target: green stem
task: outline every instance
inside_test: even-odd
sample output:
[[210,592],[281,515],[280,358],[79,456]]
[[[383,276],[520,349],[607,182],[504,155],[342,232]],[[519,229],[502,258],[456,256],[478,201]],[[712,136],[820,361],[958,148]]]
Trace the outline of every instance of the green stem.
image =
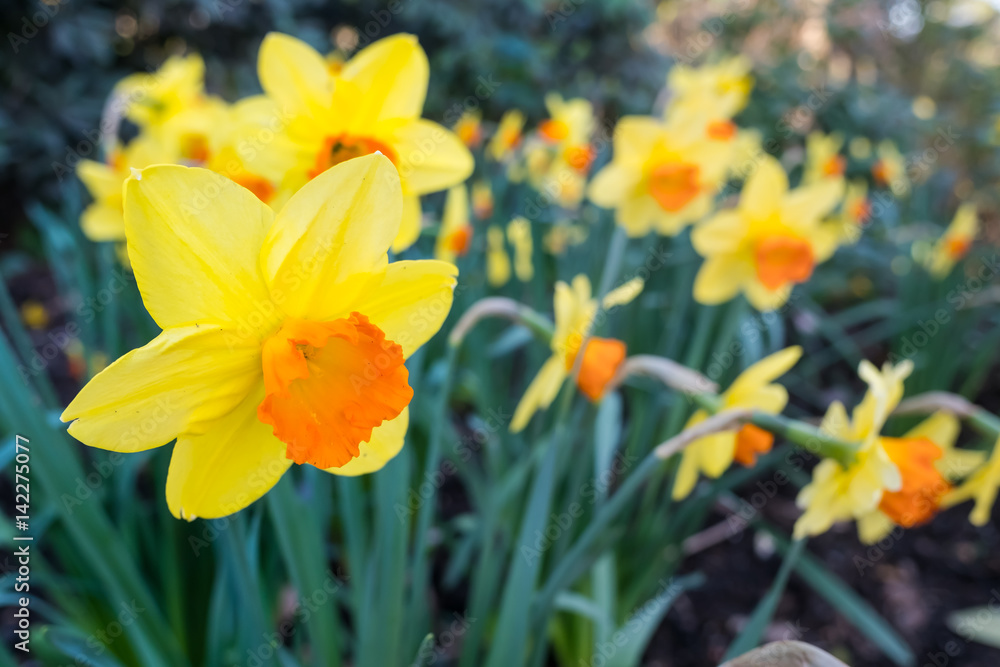
[[829,435],[817,428],[808,424],[782,416],[755,411],[751,419],[751,423],[784,438],[814,454],[827,458],[833,458],[846,467],[854,462],[857,450],[857,446]]
[[975,411],[967,417],[967,421],[975,428],[983,434],[993,438],[1000,438],[1000,418],[986,410],[977,406]]

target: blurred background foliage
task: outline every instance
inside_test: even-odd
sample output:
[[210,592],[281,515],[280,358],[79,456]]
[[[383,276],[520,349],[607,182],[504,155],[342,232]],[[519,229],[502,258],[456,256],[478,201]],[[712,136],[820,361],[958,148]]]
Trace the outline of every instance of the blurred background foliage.
[[[959,272],[940,284],[915,268],[906,248],[913,239],[936,237],[962,201],[977,202],[983,226],[972,269],[993,257],[1000,238],[1000,154],[995,145],[1000,104],[1000,22],[995,5],[970,0],[801,2],[738,0],[723,2],[463,0],[108,2],[3,2],[0,116],[0,268],[30,333],[25,358],[72,322],[79,324],[84,356],[61,355],[47,366],[37,390],[64,405],[91,371],[149,338],[153,329],[133,288],[86,320],[87,296],[119,279],[112,248],[86,243],[75,223],[87,197],[71,171],[78,157],[94,158],[102,108],[113,84],[130,72],[156,69],[168,54],[196,51],[206,59],[208,90],[231,100],[258,92],[255,54],[270,29],[296,34],[323,52],[351,52],[360,44],[401,30],[417,34],[430,57],[432,71],[425,116],[451,123],[472,98],[490,123],[511,107],[525,110],[530,126],[544,117],[543,96],[551,90],[592,100],[608,136],[616,118],[662,108],[665,75],[673,62],[696,63],[739,51],[753,59],[757,86],[738,123],[761,131],[765,147],[798,179],[805,135],[816,129],[871,141],[892,138],[909,158],[915,192],[905,200],[885,197],[863,243],[840,251],[774,320],[752,316],[741,304],[708,309],[689,301],[696,258],[685,237],[663,243],[669,254],[666,270],[655,273],[642,300],[612,325],[633,352],[657,352],[701,369],[728,352],[750,361],[789,342],[803,344],[808,354],[789,380],[794,416],[819,414],[835,397],[852,404],[860,392],[854,369],[863,357],[878,363],[895,353],[917,362],[907,392],[950,388],[997,410],[996,356],[1000,335],[998,297]],[[101,596],[87,563],[75,563],[73,535],[54,530],[47,537],[61,569],[38,565],[51,607],[42,610],[54,629],[46,641],[52,661],[76,655],[78,664],[144,664],[141,655],[182,651],[202,664],[237,664],[262,624],[297,618],[289,577],[299,589],[318,590],[324,581],[302,581],[292,547],[300,547],[319,571],[372,541],[379,559],[398,558],[406,548],[392,512],[392,492],[417,476],[434,423],[437,395],[446,385],[439,341],[410,370],[435,390],[416,400],[409,450],[377,480],[335,482],[307,471],[297,477],[306,499],[275,493],[268,510],[315,510],[316,536],[333,526],[329,545],[309,535],[278,535],[277,547],[263,538],[276,530],[259,503],[229,529],[205,541],[212,558],[197,558],[211,524],[175,522],[160,506],[166,458],[153,453],[131,456],[100,493],[165,618],[142,617],[150,637],[115,643],[106,663],[86,649],[88,633],[114,622],[117,606]],[[801,620],[803,638],[839,649],[856,665],[907,664],[951,640],[943,611],[987,602],[1000,576],[1000,537],[994,524],[975,532],[959,509],[916,531],[881,561],[875,578],[855,571],[860,550],[850,528],[810,542],[819,557],[800,560],[777,615]],[[528,336],[488,325],[457,372],[446,437],[464,444],[485,431],[504,445],[481,453],[486,473],[505,471],[502,485],[472,465],[441,487],[434,544],[435,631],[446,632],[455,621],[472,649],[462,654],[462,665],[478,664],[477,651],[498,629],[481,615],[499,605],[504,573],[538,450],[489,427],[492,409],[511,405],[544,351],[517,352],[516,363],[497,365],[497,358],[525,346]],[[767,591],[787,546],[765,525],[753,539],[702,547],[696,567],[710,575],[649,640],[648,656],[678,665],[714,665]],[[616,545],[617,573],[605,563],[583,589],[618,579],[627,582],[612,594],[613,622],[622,623],[652,594],[665,602],[653,612],[657,624],[679,591],[661,589],[662,579],[682,570],[683,554],[665,551],[657,536],[674,547],[697,532],[718,505],[756,492],[753,480],[781,462],[781,450],[751,473],[736,471],[681,512],[667,500],[667,470],[643,492],[635,513],[609,529],[598,546]],[[629,387],[623,421],[617,396],[602,409],[573,413],[593,430],[577,446],[596,452],[615,451],[607,433],[624,428],[623,452],[640,454],[684,423],[687,403]],[[404,584],[394,580],[366,622],[351,627],[359,654],[377,660],[386,644],[409,660],[418,632],[406,626],[406,642],[382,641]],[[577,665],[604,631],[581,628],[581,598],[568,596],[551,627],[552,657]],[[599,273],[609,235],[602,228],[569,260],[549,260],[545,278]],[[941,304],[966,295],[978,308],[956,308],[942,334],[913,349],[913,336]],[[97,470],[105,455],[62,443],[75,466],[49,481],[74,486],[75,475]],[[334,569],[350,585],[333,593],[346,609],[372,604],[357,576]],[[550,280],[506,290],[544,312],[550,311]],[[457,314],[486,292],[474,266],[462,266],[464,290],[456,301]],[[310,631],[311,644],[297,634],[288,642],[291,653],[307,658],[328,649]],[[859,150],[846,175],[867,178],[872,159]],[[346,501],[363,489],[388,492],[359,510]],[[993,665],[977,647],[966,646],[960,664]],[[232,621],[226,614],[262,606],[273,616]],[[57,498],[48,497],[35,528],[55,522]],[[770,505],[768,520],[790,523],[787,502]],[[5,435],[21,403],[5,393]],[[360,516],[372,518],[372,534],[350,537]],[[914,653],[877,619],[872,609],[887,615]],[[495,526],[476,523],[490,503],[498,503]],[[450,615],[471,611],[480,620],[463,629]],[[51,414],[31,427],[57,438]],[[626,265],[641,265],[648,251],[632,246]],[[641,325],[666,313],[663,332]],[[766,626],[762,635],[781,639],[783,627]],[[41,304],[34,325],[24,304]],[[820,560],[848,583],[836,583]],[[3,328],[15,337],[6,312]]]

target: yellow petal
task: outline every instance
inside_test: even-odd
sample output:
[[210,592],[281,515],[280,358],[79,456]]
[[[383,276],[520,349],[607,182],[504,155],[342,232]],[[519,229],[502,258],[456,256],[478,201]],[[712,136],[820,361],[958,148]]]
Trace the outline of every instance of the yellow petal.
[[626,164],[638,162],[643,162],[650,153],[655,140],[663,133],[663,124],[656,118],[645,116],[627,116],[622,118],[615,127],[613,140],[614,158],[616,163]]
[[863,515],[857,519],[857,523],[859,538],[863,544],[874,544],[881,540],[892,532],[896,525],[889,517],[879,510],[874,510]]
[[258,58],[258,75],[263,89],[286,116],[305,116],[321,122],[328,117],[333,101],[334,82],[325,61],[322,56],[306,43],[288,35],[272,32],[265,37],[261,45]]
[[617,207],[616,214],[616,222],[625,229],[629,237],[638,238],[646,235],[652,230],[655,222],[661,218],[663,211],[654,198],[647,193],[642,193],[631,196],[626,196]]
[[273,219],[273,212],[250,192],[210,170],[169,165],[159,165],[147,168],[125,182],[125,222],[130,262],[146,308],[159,326],[164,329],[199,322],[246,324],[251,313],[265,320],[275,312],[260,269],[259,255],[262,242]]
[[927,438],[940,447],[947,450],[953,447],[960,430],[960,422],[953,414],[943,411],[937,411],[904,434],[904,438]]
[[360,454],[342,467],[325,469],[330,473],[343,476],[357,476],[377,471],[383,467],[402,450],[404,443],[409,421],[409,410],[407,406],[396,418],[384,422],[373,430],[370,440],[360,444]]
[[178,438],[171,457],[166,486],[166,496],[169,509],[175,517],[190,520],[197,518],[216,518],[232,514],[246,507],[269,491],[293,462],[285,456],[286,445],[272,435],[271,427],[257,420],[257,407],[265,395],[262,382],[236,408],[215,422],[209,430],[199,435],[183,435]]
[[386,334],[387,338],[402,346],[404,357],[408,357],[434,335],[439,330],[450,311],[458,270],[453,264],[435,260],[397,261],[389,265],[378,282],[374,282],[364,290],[361,298],[348,307],[365,315]]
[[699,270],[694,285],[694,297],[698,302],[711,305],[725,302],[737,295],[743,285],[754,277],[754,270],[749,261],[739,255],[719,255],[705,260]]
[[625,305],[633,301],[642,291],[644,286],[644,282],[642,278],[636,277],[609,291],[602,300],[602,304],[605,309],[610,309],[619,306]]
[[392,244],[391,248],[393,253],[399,253],[412,246],[420,236],[421,228],[421,218],[422,214],[419,196],[403,194],[402,215],[399,230]]
[[775,381],[789,371],[802,356],[802,348],[798,346],[791,346],[772,354],[754,363],[741,373],[726,392],[726,397],[734,397],[743,395],[750,397],[756,391],[766,385]]
[[788,189],[788,182],[786,174],[778,161],[770,156],[766,156],[761,160],[753,174],[748,178],[742,192],[739,205],[742,212],[753,220],[764,220],[777,211]]
[[429,76],[429,66],[426,55],[414,35],[398,34],[380,40],[363,49],[346,63],[339,77],[357,86],[355,121],[360,128],[386,119],[403,118],[415,118],[421,115],[426,94]]
[[[310,304],[338,294],[338,287],[347,283],[352,276],[379,271],[384,267],[388,250],[398,231],[402,212],[402,197],[398,175],[390,160],[378,153],[343,162],[325,171],[298,191],[279,213],[263,245],[261,260],[268,283],[287,314],[296,317],[315,317]],[[338,296],[344,298],[350,296],[341,291]]]
[[96,202],[86,208],[81,216],[80,223],[83,231],[87,238],[94,242],[125,241],[125,225],[121,210]]
[[754,279],[747,282],[744,286],[744,292],[747,299],[752,306],[758,311],[765,312],[779,308],[787,302],[791,294],[793,288],[793,284],[789,283],[774,290],[770,290],[757,280],[755,275]]
[[515,434],[523,429],[536,411],[548,408],[557,395],[567,375],[564,360],[557,354],[548,359],[531,383],[516,408],[510,424],[510,431]]
[[616,208],[634,190],[639,174],[638,170],[631,170],[619,163],[613,162],[604,167],[596,173],[588,188],[587,197],[595,204],[603,208]]
[[694,488],[698,480],[700,471],[698,454],[688,446],[682,453],[682,458],[677,471],[672,492],[672,498],[675,500],[681,500],[687,497]]
[[86,445],[114,451],[136,452],[164,445],[183,432],[197,431],[231,411],[247,394],[261,375],[260,350],[256,342],[238,336],[235,331],[207,325],[167,329],[145,346],[129,352],[99,373],[80,391],[60,417],[64,421],[76,420],[69,425],[69,433]]
[[96,200],[120,198],[123,180],[122,175],[107,165],[90,160],[82,160],[77,167],[76,174],[87,188],[93,198]]
[[386,135],[387,141],[397,152],[399,161],[397,165],[406,194],[425,194],[442,190],[463,182],[473,173],[474,161],[471,153],[454,132],[432,121],[418,119],[395,124]]
[[720,212],[707,221],[696,226],[691,233],[692,243],[697,252],[704,257],[719,254],[735,252],[744,240],[746,228],[746,223],[738,211],[729,210]]
[[843,198],[845,186],[844,178],[828,178],[813,184],[800,187],[787,194],[781,204],[781,219],[797,226],[808,226],[817,223],[832,210]]

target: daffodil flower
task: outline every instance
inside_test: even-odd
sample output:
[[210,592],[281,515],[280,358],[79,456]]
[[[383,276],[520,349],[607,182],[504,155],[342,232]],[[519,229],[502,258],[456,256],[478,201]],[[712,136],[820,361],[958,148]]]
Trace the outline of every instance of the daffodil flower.
[[816,265],[831,256],[839,242],[837,231],[829,225],[822,224],[822,219],[841,199],[844,186],[843,179],[828,180],[789,191],[786,173],[774,158],[764,157],[746,183],[737,208],[721,212],[697,227],[692,234],[693,247],[706,258],[697,275],[694,287],[694,298],[703,304],[724,303],[742,291],[756,309],[764,311],[779,307],[787,301],[794,285],[809,280]]
[[876,149],[877,159],[872,168],[872,175],[878,185],[889,188],[896,197],[906,197],[910,191],[910,181],[906,171],[906,161],[894,143],[890,140],[882,140]]
[[475,215],[479,220],[487,220],[492,216],[494,207],[494,202],[492,190],[488,181],[483,180],[479,180],[473,183],[472,190],[472,208]]
[[487,282],[493,287],[502,287],[509,282],[511,274],[511,263],[506,249],[504,233],[500,226],[492,225],[487,229],[487,243],[486,262]]
[[170,56],[156,72],[132,74],[120,81],[115,87],[115,95],[120,101],[123,115],[145,129],[153,130],[184,110],[200,104],[204,98],[204,62],[198,54],[184,56]]
[[514,249],[514,270],[517,277],[521,282],[530,282],[534,275],[534,268],[532,260],[533,252],[533,240],[530,221],[519,215],[509,222],[507,229],[507,236]]
[[296,147],[297,162],[283,186],[294,191],[310,179],[351,158],[380,152],[396,166],[403,186],[404,204],[402,223],[392,249],[398,253],[413,244],[420,234],[420,195],[439,191],[465,181],[473,171],[473,158],[468,149],[453,132],[436,123],[421,118],[429,77],[429,67],[426,55],[413,35],[397,34],[365,47],[338,70],[330,67],[322,55],[303,42],[285,34],[273,33],[266,36],[259,52],[258,73],[264,91],[288,117],[284,132]]
[[451,187],[447,193],[443,214],[443,218],[435,246],[435,257],[441,261],[454,262],[456,257],[463,256],[468,252],[473,234],[473,229],[469,219],[469,199],[467,186],[463,184]]
[[839,153],[844,143],[843,135],[837,134],[826,135],[817,131],[809,134],[806,139],[806,161],[803,176],[803,184],[809,184],[832,178],[841,178],[846,170],[847,163],[846,158]]
[[167,505],[178,518],[219,517],[238,511],[266,493],[293,463],[313,465],[335,474],[356,475],[378,470],[402,448],[412,393],[404,361],[439,329],[451,306],[456,270],[450,263],[429,260],[388,263],[387,254],[403,215],[403,196],[398,172],[384,155],[370,155],[337,165],[302,188],[277,214],[247,190],[209,170],[170,165],[153,166],[139,172],[125,184],[125,215],[129,256],[145,306],[163,331],[150,343],[123,356],[91,380],[62,413],[72,435],[87,445],[122,452],[137,452],[175,441],[166,486]]
[[951,490],[951,482],[965,477],[982,463],[984,456],[982,452],[958,449],[954,446],[960,429],[960,423],[954,415],[939,410],[899,438],[881,438],[881,444],[900,471],[902,479],[901,488],[897,491],[884,491],[878,507],[857,519],[859,537],[865,544],[873,544],[884,538],[897,526],[908,528],[925,522],[931,518],[944,503],[945,495]]
[[[560,281],[556,283],[554,300],[555,328],[550,344],[552,354],[530,384],[516,408],[510,426],[512,432],[522,431],[537,410],[548,408],[557,395],[563,383],[575,366],[583,341],[587,339],[577,379],[578,388],[592,401],[600,400],[608,384],[614,377],[625,358],[626,350],[625,344],[619,340],[593,337],[587,338],[598,311],[598,302],[592,295],[591,283],[586,275],[577,275],[570,284]],[[636,278],[607,293],[600,305],[607,309],[630,303],[643,289],[643,280]]]
[[935,278],[941,279],[947,276],[958,262],[967,255],[978,233],[979,225],[976,204],[966,203],[959,207],[953,220],[945,232],[937,241],[925,256],[921,258],[923,263]]
[[884,437],[880,434],[889,415],[903,397],[903,380],[911,373],[913,366],[908,360],[898,365],[885,364],[881,371],[866,360],[859,366],[859,375],[870,387],[849,419],[843,404],[836,402],[829,407],[821,426],[822,431],[845,441],[858,443],[859,447],[854,461],[846,467],[833,459],[824,459],[814,468],[812,480],[800,493],[796,503],[805,510],[794,527],[795,538],[823,533],[836,522],[857,519],[861,539],[869,542],[883,537],[895,524],[909,527],[924,522],[935,514],[950,486],[948,480],[961,467],[969,467],[962,453],[954,453],[953,446],[957,425],[946,418],[934,417],[924,422],[901,438]]
[[[752,424],[745,424],[737,430],[720,432],[699,439],[688,445],[683,451],[672,494],[675,500],[686,498],[693,489],[700,473],[716,479],[731,466],[734,460],[748,467],[755,465],[758,454],[769,452],[775,439],[772,434]],[[774,382],[787,372],[801,357],[802,349],[796,345],[773,354],[751,365],[738,376],[725,392],[720,395],[720,409],[749,408],[772,414],[780,414],[784,409],[788,400],[787,389]],[[699,409],[688,420],[685,429],[704,421],[709,416],[707,411]]]
[[750,73],[751,63],[745,56],[736,56],[721,61],[715,64],[698,67],[675,65],[670,71],[667,82],[668,89],[675,95],[666,111],[667,115],[673,113],[680,107],[707,102],[706,106],[711,106],[720,117],[731,118],[746,106],[755,81]]
[[868,187],[866,181],[858,180],[848,183],[845,194],[838,213],[830,223],[834,226],[841,243],[848,244],[854,244],[859,240],[863,233],[864,228],[869,224],[872,214],[872,207],[867,195]]
[[712,211],[716,194],[726,177],[735,155],[735,142],[714,140],[703,135],[700,119],[692,117],[669,123],[650,117],[631,116],[620,119],[614,131],[612,161],[596,174],[588,189],[588,198],[598,206],[615,209],[616,222],[632,237],[641,237],[652,231],[665,235],[677,234],[686,226],[705,217]]
[[525,120],[524,114],[520,110],[512,109],[504,113],[487,147],[487,155],[497,162],[503,162],[509,159],[514,149],[520,144]]
[[477,110],[470,110],[464,112],[456,122],[452,129],[462,142],[471,149],[477,148],[482,142],[483,134],[481,120],[481,113]]

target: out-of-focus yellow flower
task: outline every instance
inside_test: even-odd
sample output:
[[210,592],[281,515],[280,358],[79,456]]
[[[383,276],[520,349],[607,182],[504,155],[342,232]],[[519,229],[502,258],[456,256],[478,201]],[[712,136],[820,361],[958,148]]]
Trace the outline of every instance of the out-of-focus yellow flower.
[[923,263],[933,276],[939,279],[946,277],[958,262],[967,255],[978,233],[979,227],[976,204],[966,203],[959,207],[953,220],[945,232],[922,259]]
[[1000,439],[994,445],[992,452],[988,461],[971,475],[964,483],[944,497],[942,504],[946,507],[957,505],[969,500],[974,500],[974,506],[969,518],[971,523],[977,526],[983,526],[988,522],[1000,487]]
[[473,183],[472,190],[472,208],[476,217],[481,220],[487,220],[493,215],[494,202],[492,190],[489,182],[485,180],[480,180]]
[[200,103],[177,113],[159,127],[159,135],[179,156],[179,161],[188,166],[203,166],[223,175],[251,191],[264,203],[278,205],[283,204],[294,192],[280,192],[279,187],[288,171],[295,166],[297,147],[279,130],[283,125],[282,113],[270,98],[261,95],[245,98],[230,106],[216,98],[207,97]]
[[847,244],[855,244],[860,238],[871,219],[871,204],[867,196],[868,187],[866,181],[858,180],[848,183],[843,201],[839,212],[832,222],[836,227],[840,241]]
[[677,234],[687,225],[708,215],[713,207],[713,198],[724,181],[734,155],[734,142],[702,138],[698,120],[687,118],[682,122],[666,123],[653,117],[624,117],[615,128],[612,161],[596,174],[588,190],[588,197],[598,206],[615,209],[617,222],[632,237],[644,236],[651,231],[666,235]]
[[506,160],[514,149],[520,144],[525,120],[524,114],[520,110],[512,109],[504,113],[487,147],[487,153],[494,161],[501,162]]
[[578,245],[584,242],[589,235],[589,231],[586,225],[569,223],[557,223],[546,233],[543,239],[543,245],[547,252],[553,255],[562,255],[570,245]]
[[667,109],[668,114],[685,105],[709,103],[721,117],[730,118],[745,107],[754,84],[751,72],[751,62],[743,56],[735,56],[715,64],[696,67],[676,65],[670,70],[667,81],[668,87],[674,95]]
[[872,174],[877,184],[883,187],[888,187],[896,197],[906,197],[910,191],[910,181],[906,172],[906,163],[905,159],[891,140],[884,140],[877,146],[877,159],[872,168]]
[[590,102],[582,98],[574,98],[566,101],[557,93],[550,93],[545,96],[545,104],[550,116],[540,124],[538,130],[540,136],[548,143],[566,149],[584,147],[588,146],[595,127],[593,108]]
[[473,171],[473,158],[468,149],[454,133],[440,125],[421,118],[430,71],[425,53],[413,35],[398,34],[375,42],[352,57],[338,73],[331,72],[322,56],[305,43],[284,34],[272,33],[264,38],[258,60],[258,73],[265,92],[289,117],[284,131],[297,148],[297,166],[290,172],[283,187],[294,191],[329,168],[354,157],[380,152],[387,157],[401,174],[405,213],[392,249],[397,253],[412,245],[420,234],[420,195],[439,191],[465,181]]
[[453,126],[453,130],[462,142],[468,147],[472,149],[477,148],[482,142],[483,136],[481,122],[481,113],[477,110],[470,110],[463,113]]
[[28,328],[39,330],[47,327],[50,320],[49,313],[43,304],[33,299],[29,299],[24,302],[20,308],[21,319]]
[[803,184],[809,184],[832,178],[842,178],[846,170],[847,160],[840,152],[844,142],[843,137],[839,134],[825,135],[821,132],[811,132],[806,139],[806,161],[803,176]]
[[[752,424],[745,424],[737,430],[715,433],[695,441],[684,449],[672,494],[676,500],[687,497],[693,489],[700,473],[712,478],[717,478],[730,467],[735,460],[748,467],[754,466],[758,454],[770,451],[774,439],[772,434]],[[787,389],[774,382],[787,372],[801,357],[802,349],[796,345],[768,356],[745,369],[720,397],[720,409],[745,408],[758,410],[771,414],[778,414],[784,410],[788,399]],[[684,428],[692,427],[709,417],[705,410],[698,410],[690,418]]]
[[961,424],[954,415],[939,411],[923,421],[900,438],[881,438],[881,443],[891,459],[901,471],[902,483],[900,491],[883,493],[878,508],[857,518],[859,537],[866,544],[876,543],[890,533],[895,526],[911,527],[929,520],[941,505],[950,489],[950,482],[966,476],[983,462],[984,456],[982,452],[954,448]]
[[816,265],[826,260],[837,249],[837,230],[820,222],[841,199],[844,187],[843,179],[831,179],[789,191],[786,174],[776,160],[768,156],[762,159],[757,169],[746,182],[737,208],[721,212],[693,230],[692,240],[696,249],[705,259],[695,281],[694,296],[700,303],[713,304],[725,302],[742,291],[753,306],[762,311],[774,309],[786,303],[794,285],[808,280]]
[[589,102],[581,98],[565,100],[557,94],[549,93],[544,100],[551,117],[541,123],[535,136],[525,148],[525,167],[529,183],[537,190],[553,197],[563,208],[574,209],[579,206],[586,188],[586,180],[594,155],[590,142],[595,125],[592,106]]
[[451,187],[447,192],[443,215],[443,220],[437,238],[435,249],[435,256],[439,261],[454,262],[456,257],[463,256],[468,252],[473,236],[473,229],[469,219],[469,200],[467,187],[463,184]]
[[131,74],[116,85],[115,94],[123,103],[122,112],[124,116],[144,128],[154,129],[183,111],[199,105],[204,100],[204,62],[198,54],[183,56],[171,56],[156,72]]
[[[849,420],[843,404],[836,402],[830,405],[820,430],[844,441],[860,443],[855,461],[846,468],[834,459],[824,459],[814,468],[812,482],[801,491],[797,502],[805,511],[795,525],[794,534],[796,538],[823,533],[835,522],[858,519],[862,538],[868,539],[881,534],[894,523],[908,527],[924,522],[936,513],[942,498],[949,488],[941,469],[943,455],[952,448],[946,437],[947,424],[922,424],[902,439],[882,437],[881,431],[889,415],[902,398],[904,380],[913,369],[909,360],[895,366],[886,363],[880,371],[866,360],[859,366],[859,375],[870,387]],[[931,436],[939,438],[944,442],[933,442]]]
[[439,329],[450,308],[457,272],[452,264],[431,260],[388,263],[387,253],[402,218],[403,198],[398,172],[383,154],[353,159],[324,172],[298,192],[277,215],[251,193],[209,170],[171,165],[149,167],[126,181],[125,204],[129,256],[145,306],[163,331],[152,342],[123,356],[89,382],[61,415],[73,436],[91,446],[122,452],[140,452],[175,440],[166,486],[167,505],[177,518],[218,517],[238,511],[266,493],[293,463],[308,463],[336,474],[355,475],[378,470],[403,446],[412,394],[404,361]]
[[514,272],[520,282],[529,282],[534,277],[534,269],[532,260],[533,254],[533,240],[530,222],[526,218],[519,216],[509,222],[507,229],[507,236],[514,249]]
[[84,234],[91,240],[97,242],[125,240],[125,223],[123,215],[123,185],[133,169],[140,169],[154,164],[175,162],[178,156],[155,135],[141,134],[123,149],[116,146],[109,154],[105,163],[82,159],[77,168],[77,174],[94,200],[82,213],[80,223]]
[[503,230],[498,225],[491,225],[487,231],[487,282],[494,287],[502,287],[509,282],[511,274],[511,263],[506,250]]
[[[571,285],[562,281],[556,282],[554,299],[555,329],[550,344],[552,355],[533,379],[515,410],[510,427],[511,432],[519,432],[525,427],[535,412],[549,407],[576,363],[580,348],[589,333],[598,310],[598,302],[592,295],[591,284],[587,276],[581,274],[574,278]],[[577,380],[578,387],[592,401],[598,401],[625,358],[626,348],[624,343],[618,340],[593,337],[587,341]],[[642,291],[643,280],[635,278],[608,293],[600,304],[606,309],[629,303]]]

